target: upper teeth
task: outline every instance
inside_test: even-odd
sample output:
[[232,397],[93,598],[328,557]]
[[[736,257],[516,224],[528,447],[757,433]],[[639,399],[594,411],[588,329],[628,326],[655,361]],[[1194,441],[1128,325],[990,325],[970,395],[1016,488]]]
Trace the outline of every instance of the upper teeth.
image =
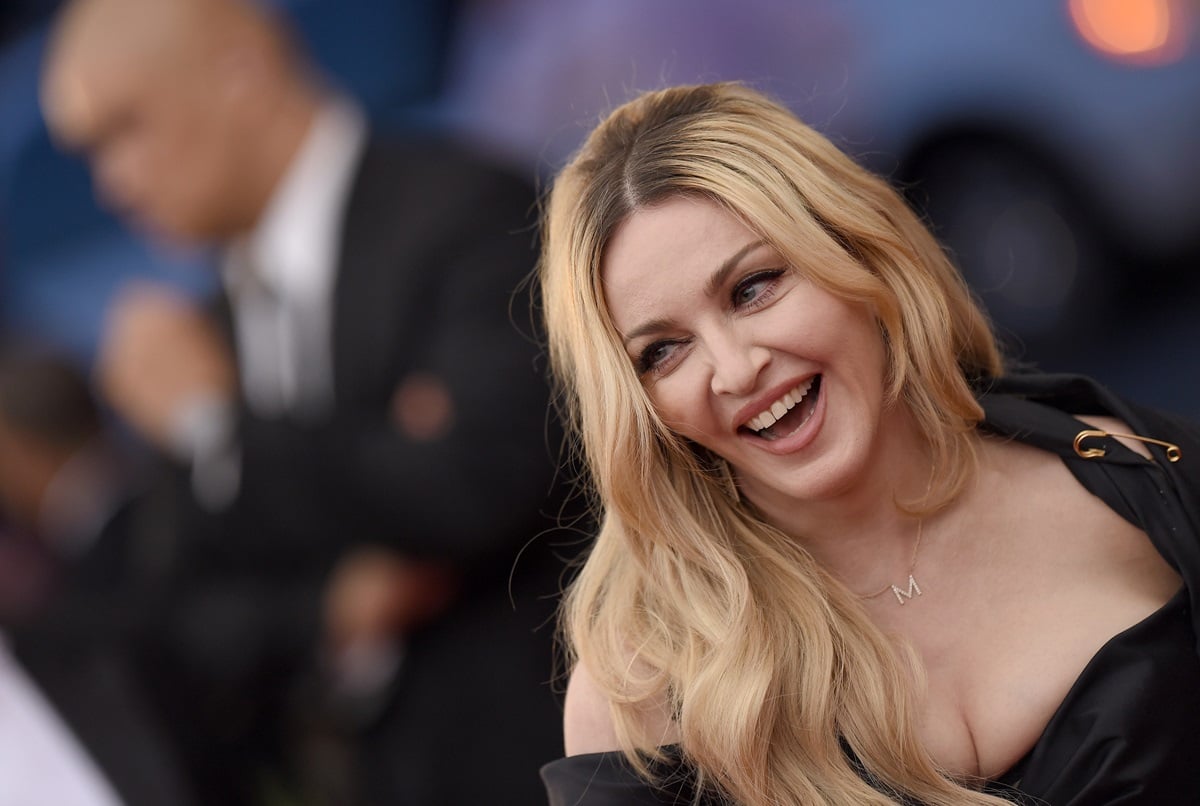
[[812,386],[813,379],[809,378],[774,402],[765,410],[747,422],[746,427],[755,431],[760,431],[773,425],[802,400]]

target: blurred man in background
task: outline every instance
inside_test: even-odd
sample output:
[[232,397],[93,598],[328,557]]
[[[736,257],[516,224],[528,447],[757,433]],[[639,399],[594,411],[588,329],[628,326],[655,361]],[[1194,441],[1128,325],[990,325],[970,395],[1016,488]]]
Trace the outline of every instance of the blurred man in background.
[[[315,77],[278,20],[260,6],[234,0],[79,0],[66,5],[51,41],[42,85],[45,116],[60,142],[87,155],[100,197],[151,238],[221,246],[223,296],[213,316],[158,288],[132,288],[113,308],[99,358],[98,374],[111,403],[143,436],[185,465],[192,499],[178,647],[219,705],[193,717],[219,740],[197,763],[220,779],[241,766],[262,770],[298,724],[350,727],[361,766],[313,785],[314,798],[412,804],[526,803],[541,797],[535,768],[557,753],[557,710],[545,682],[550,675],[549,628],[543,628],[557,572],[543,550],[516,562],[518,551],[546,528],[553,471],[546,445],[546,393],[534,364],[535,348],[510,321],[511,293],[531,267],[530,188],[447,144],[428,141],[383,142],[370,137],[358,108]],[[322,686],[306,689],[300,663],[317,660]],[[333,754],[325,753],[304,769],[320,771]]]

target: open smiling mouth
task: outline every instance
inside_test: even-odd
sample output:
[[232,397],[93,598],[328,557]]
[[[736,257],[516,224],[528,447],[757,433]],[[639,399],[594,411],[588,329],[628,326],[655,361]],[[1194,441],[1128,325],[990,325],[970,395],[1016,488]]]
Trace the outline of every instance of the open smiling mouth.
[[814,411],[820,395],[822,376],[817,374],[786,393],[766,410],[751,419],[739,428],[740,432],[748,433],[768,441],[774,441],[791,435],[805,425]]

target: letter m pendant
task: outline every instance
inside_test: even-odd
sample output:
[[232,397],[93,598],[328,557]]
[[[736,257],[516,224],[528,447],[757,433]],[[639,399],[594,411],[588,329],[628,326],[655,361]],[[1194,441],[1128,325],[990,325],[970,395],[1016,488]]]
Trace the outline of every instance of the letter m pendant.
[[892,591],[896,597],[899,604],[904,605],[906,599],[912,599],[914,595],[919,596],[923,594],[914,577],[910,574],[908,581],[908,590],[903,590],[895,585],[890,586]]

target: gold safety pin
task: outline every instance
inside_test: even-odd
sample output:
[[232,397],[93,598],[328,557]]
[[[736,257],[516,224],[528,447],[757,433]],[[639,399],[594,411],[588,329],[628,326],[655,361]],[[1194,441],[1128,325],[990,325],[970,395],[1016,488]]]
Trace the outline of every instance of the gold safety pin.
[[1169,462],[1174,463],[1179,461],[1182,455],[1179,446],[1168,442],[1138,435],[1109,432],[1101,430],[1082,430],[1076,436],[1074,442],[1074,450],[1081,458],[1098,458],[1106,455],[1106,448],[1082,448],[1082,442],[1087,438],[1121,437],[1135,440],[1144,443],[1154,444],[1166,449],[1166,454]]

